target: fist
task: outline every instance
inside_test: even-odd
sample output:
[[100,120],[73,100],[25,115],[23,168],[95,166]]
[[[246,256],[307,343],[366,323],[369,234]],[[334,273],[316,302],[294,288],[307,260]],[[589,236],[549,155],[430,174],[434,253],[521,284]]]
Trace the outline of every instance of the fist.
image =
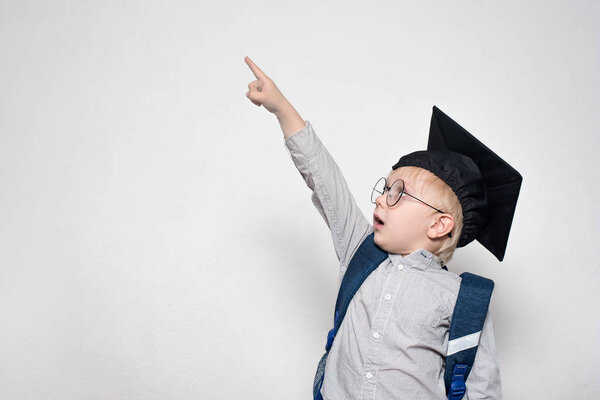
[[275,84],[247,55],[244,60],[251,70],[256,78],[256,80],[248,84],[249,91],[245,94],[255,105],[259,106],[263,105],[269,112],[276,114],[282,110],[287,105],[287,100],[283,95]]

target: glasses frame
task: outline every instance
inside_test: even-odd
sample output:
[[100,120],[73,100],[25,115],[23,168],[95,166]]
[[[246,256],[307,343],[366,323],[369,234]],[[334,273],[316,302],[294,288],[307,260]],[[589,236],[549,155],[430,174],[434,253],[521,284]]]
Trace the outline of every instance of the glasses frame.
[[[396,205],[404,194],[405,194],[432,208],[440,213],[446,213],[441,210],[436,208],[420,199],[412,195],[405,191],[405,183],[403,179],[398,179],[391,184],[393,185],[387,186],[387,180],[385,177],[381,177],[376,183],[372,191],[371,198],[371,202],[375,205],[377,200],[373,201],[373,193],[376,192],[381,194],[385,194],[386,190],[388,191],[388,196],[386,196],[386,203],[390,208]],[[388,201],[389,197],[389,191],[394,184],[399,181],[402,183],[402,189],[398,197],[398,198],[394,204],[390,205]],[[379,192],[376,188],[382,178],[384,181],[384,186],[383,193]],[[452,236],[452,232],[450,232],[446,235],[451,238]]]
[[[377,192],[381,195],[385,194],[386,191],[388,191],[388,196],[386,196],[386,204],[390,207],[395,206],[399,201],[401,197],[405,194],[432,208],[440,213],[445,213],[445,212],[431,205],[416,197],[405,191],[405,184],[404,180],[398,179],[389,186],[387,186],[387,180],[385,177],[381,177],[376,183],[373,188],[372,192],[371,201],[375,205],[377,200],[373,201],[373,192]],[[402,190],[400,192],[397,200],[392,204],[389,203],[389,192],[392,186],[398,182],[401,182],[402,186]],[[382,179],[384,180],[384,186],[383,193],[376,189],[377,186]]]

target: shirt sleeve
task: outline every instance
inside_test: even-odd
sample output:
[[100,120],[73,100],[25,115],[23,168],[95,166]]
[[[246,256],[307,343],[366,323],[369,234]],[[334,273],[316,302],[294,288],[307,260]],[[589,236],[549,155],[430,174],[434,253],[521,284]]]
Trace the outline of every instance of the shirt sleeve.
[[483,325],[478,348],[473,366],[466,383],[467,388],[465,398],[466,400],[485,399],[499,400],[502,398],[501,391],[500,371],[496,354],[496,350],[492,319],[489,311]]
[[285,139],[285,144],[296,167],[308,186],[312,191],[311,200],[331,231],[335,251],[340,263],[341,274],[343,275],[351,257],[364,239],[373,228],[358,207],[337,164],[316,134],[310,122],[305,120],[307,126]]

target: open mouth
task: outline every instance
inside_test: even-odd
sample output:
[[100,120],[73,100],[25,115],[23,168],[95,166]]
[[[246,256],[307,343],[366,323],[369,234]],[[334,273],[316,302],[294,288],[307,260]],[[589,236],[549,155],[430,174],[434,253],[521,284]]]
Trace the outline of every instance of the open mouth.
[[377,225],[381,226],[384,225],[384,222],[379,218],[375,215],[373,216],[374,220],[374,224]]

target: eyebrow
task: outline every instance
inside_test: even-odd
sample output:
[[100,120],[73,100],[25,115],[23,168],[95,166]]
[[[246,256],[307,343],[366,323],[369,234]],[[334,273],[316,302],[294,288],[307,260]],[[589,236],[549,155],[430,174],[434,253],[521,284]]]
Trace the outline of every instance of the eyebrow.
[[[413,187],[406,179],[402,178],[397,178],[403,180],[405,185],[405,189],[407,188],[412,192]],[[389,176],[386,178],[389,185],[390,181]],[[395,182],[397,179],[394,180],[394,181]],[[392,181],[391,183],[393,183]]]

